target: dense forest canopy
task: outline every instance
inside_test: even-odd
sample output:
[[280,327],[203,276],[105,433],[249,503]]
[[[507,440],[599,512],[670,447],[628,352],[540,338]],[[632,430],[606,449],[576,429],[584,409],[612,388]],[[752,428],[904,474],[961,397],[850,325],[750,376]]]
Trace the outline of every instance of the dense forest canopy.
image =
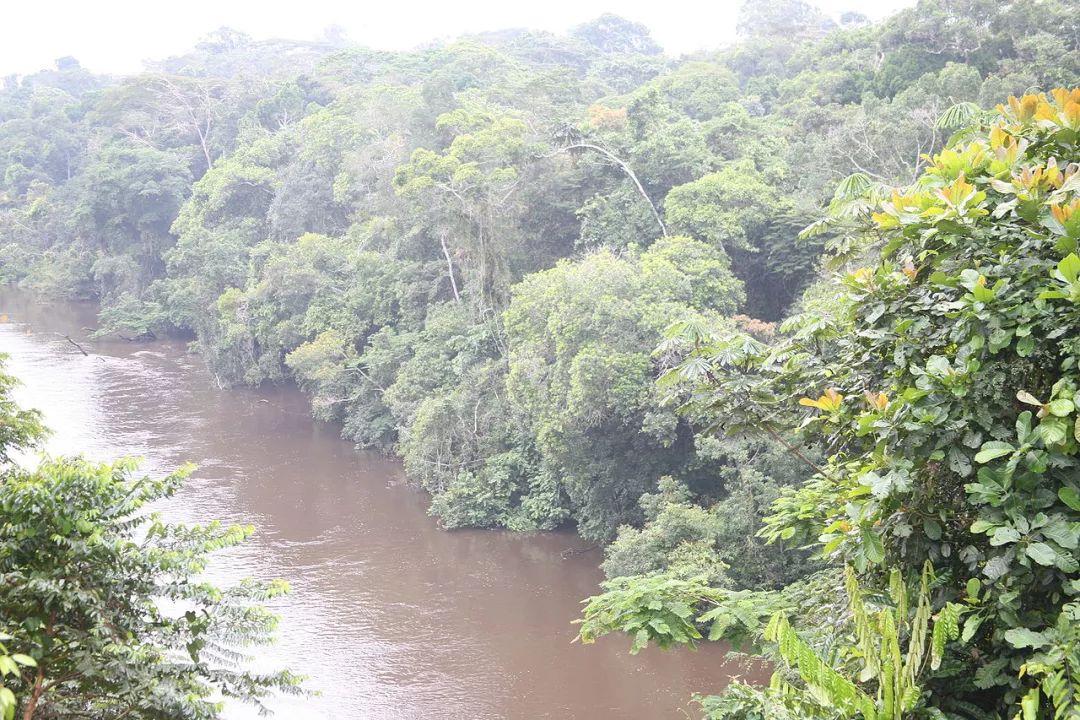
[[[481,34],[405,52],[374,51],[340,42],[258,41],[224,28],[185,54],[125,78],[97,77],[66,57],[51,70],[6,80],[0,94],[0,280],[47,294],[100,301],[101,330],[133,341],[169,334],[188,338],[218,385],[296,382],[310,397],[314,416],[336,422],[356,446],[398,453],[443,525],[539,530],[573,525],[582,536],[606,545],[607,592],[589,605],[582,637],[629,629],[637,645],[693,641],[711,622],[715,636],[777,647],[788,677],[767,694],[738,686],[723,700],[704,700],[714,717],[1004,717],[1020,701],[1079,715],[1062,697],[1076,644],[1063,598],[1076,595],[1076,487],[1065,481],[1061,497],[1036,490],[1037,478],[1074,469],[1071,311],[1052,303],[1077,296],[1077,97],[1029,92],[1080,85],[1080,9],[1073,0],[923,0],[876,25],[854,11],[833,19],[801,0],[764,0],[743,5],[736,44],[695,56],[667,57],[642,25],[608,14],[562,35],[521,30]],[[849,602],[809,641],[786,618],[821,607],[846,586]],[[908,664],[876,653],[875,637],[903,642]],[[962,617],[966,656],[945,653]],[[931,700],[952,682],[952,705]]]

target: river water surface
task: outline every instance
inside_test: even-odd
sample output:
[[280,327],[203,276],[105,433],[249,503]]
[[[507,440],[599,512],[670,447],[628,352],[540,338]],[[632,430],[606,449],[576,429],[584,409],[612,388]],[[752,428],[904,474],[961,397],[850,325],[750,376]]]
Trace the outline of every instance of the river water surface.
[[[309,686],[321,694],[311,699],[279,698],[270,703],[277,717],[291,720],[565,718],[638,720],[694,716],[690,695],[721,690],[731,676],[756,675],[714,647],[668,653],[652,649],[630,657],[628,638],[609,638],[591,647],[572,642],[582,599],[598,590],[600,554],[570,534],[519,535],[496,531],[441,531],[426,513],[426,496],[404,484],[399,464],[381,456],[356,452],[334,426],[311,421],[304,396],[292,387],[219,390],[213,386],[199,359],[178,342],[133,343],[87,340],[96,319],[92,305],[38,303],[25,293],[0,292],[0,351],[10,354],[9,370],[23,382],[16,395],[21,405],[40,409],[53,433],[47,448],[53,454],[80,454],[98,460],[140,455],[146,473],[163,473],[190,459],[200,467],[182,491],[161,508],[168,520],[188,522],[222,521],[254,524],[258,531],[246,544],[217,558],[210,574],[222,583],[248,576],[287,579],[294,591],[271,606],[282,618],[277,645],[258,649],[254,665],[265,669],[287,667],[310,677]],[[229,719],[255,717],[253,709],[229,707]],[[86,357],[63,336],[68,335],[91,353]]]

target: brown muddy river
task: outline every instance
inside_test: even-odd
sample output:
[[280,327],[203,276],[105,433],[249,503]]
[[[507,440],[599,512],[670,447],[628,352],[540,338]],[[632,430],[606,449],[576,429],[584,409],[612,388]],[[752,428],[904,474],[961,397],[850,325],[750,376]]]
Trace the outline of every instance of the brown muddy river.
[[[311,699],[280,698],[270,704],[280,719],[578,718],[634,720],[695,717],[691,694],[721,690],[730,676],[756,675],[736,660],[727,660],[718,646],[666,654],[654,649],[630,657],[628,638],[610,638],[591,647],[572,642],[581,600],[598,589],[600,555],[570,534],[519,535],[494,531],[441,531],[426,513],[426,496],[404,484],[399,464],[381,456],[360,453],[340,438],[336,427],[311,421],[304,396],[292,387],[217,390],[198,359],[177,342],[132,343],[86,340],[95,321],[93,306],[73,304],[40,304],[24,293],[0,292],[0,351],[10,354],[9,368],[23,383],[16,395],[22,405],[41,409],[53,433],[48,451],[105,460],[121,456],[142,456],[144,471],[158,474],[191,459],[200,468],[179,495],[161,508],[170,521],[253,523],[258,532],[243,546],[217,558],[210,574],[223,583],[247,576],[287,579],[294,591],[272,605],[282,618],[277,645],[257,651],[258,668],[286,667],[310,676],[309,686],[321,694]],[[247,707],[229,707],[229,719],[256,717]],[[76,338],[91,354],[85,357],[62,336]]]

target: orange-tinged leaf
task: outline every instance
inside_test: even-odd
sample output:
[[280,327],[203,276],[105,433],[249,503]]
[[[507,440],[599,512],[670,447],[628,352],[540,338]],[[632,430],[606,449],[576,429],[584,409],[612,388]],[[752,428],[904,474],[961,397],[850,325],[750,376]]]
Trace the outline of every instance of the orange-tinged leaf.
[[1015,116],[1022,122],[1026,122],[1032,119],[1038,106],[1042,99],[1040,95],[1026,95],[1018,99],[1012,95],[1008,100],[1009,105]]
[[1017,399],[1021,402],[1029,405],[1041,407],[1044,404],[1030,393],[1022,390],[1017,393]]
[[1011,136],[1007,134],[999,124],[995,124],[990,130],[989,135],[990,148],[995,149],[1003,149],[1011,142]]
[[884,392],[873,393],[867,390],[868,391],[864,391],[864,397],[871,408],[880,411],[885,410],[888,406],[889,401],[887,396]]
[[1080,102],[1076,102],[1074,101],[1067,104],[1064,109],[1062,115],[1066,125],[1071,129],[1075,130],[1080,128]]

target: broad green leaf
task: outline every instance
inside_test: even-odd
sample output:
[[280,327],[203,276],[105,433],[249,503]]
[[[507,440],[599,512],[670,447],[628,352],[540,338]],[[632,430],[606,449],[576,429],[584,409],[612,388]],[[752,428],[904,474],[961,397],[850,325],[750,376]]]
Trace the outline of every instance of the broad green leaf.
[[1060,570],[1070,576],[1075,575],[1080,568],[1080,562],[1070,553],[1057,553],[1054,565]]
[[863,173],[853,173],[840,181],[834,194],[834,199],[848,200],[862,198],[871,187],[871,182],[868,176]]
[[1074,488],[1066,486],[1059,489],[1058,492],[1058,497],[1068,506],[1075,511],[1080,512],[1080,493]]
[[1071,253],[1060,261],[1057,268],[1062,277],[1069,283],[1075,282],[1080,274],[1080,258],[1075,253]]
[[[978,271],[973,269],[964,269],[959,276],[959,282],[964,288],[970,291],[974,290],[980,283],[979,281],[982,277]],[[985,278],[983,278],[983,284],[985,284]]]
[[1024,444],[1028,442],[1032,432],[1032,411],[1023,411],[1018,417],[1015,426],[1017,434],[1017,439],[1020,444]]
[[1054,564],[1056,559],[1056,552],[1048,545],[1041,542],[1032,542],[1025,549],[1027,556],[1039,564],[1046,566],[1050,566]]
[[1023,717],[1022,720],[1038,720],[1038,715],[1041,695],[1040,689],[1036,687],[1028,691],[1021,700],[1021,705]]
[[951,367],[947,358],[939,355],[934,355],[929,358],[926,364],[926,372],[931,375],[938,377],[947,377],[952,371]]
[[975,103],[968,101],[964,101],[955,104],[946,109],[939,117],[937,122],[937,126],[943,129],[958,128],[972,124],[973,120],[980,114],[981,108]]
[[964,623],[963,630],[960,638],[961,642],[966,643],[970,641],[984,621],[983,617],[976,614],[972,614],[967,617]]
[[1021,537],[1021,533],[1013,527],[1000,527],[995,530],[990,539],[991,546],[998,546],[1018,542]]
[[1009,572],[1010,564],[1009,560],[1004,556],[997,556],[990,559],[983,568],[983,572],[990,580],[996,580],[1002,577]]
[[989,441],[984,443],[980,452],[976,454],[975,461],[979,463],[986,463],[1015,451],[1015,449],[1011,444],[1000,441]]
[[716,641],[722,638],[727,629],[732,625],[734,618],[730,615],[719,616],[712,622],[708,638],[711,641]]
[[862,544],[865,556],[871,563],[878,564],[882,562],[885,556],[884,549],[881,538],[873,529],[868,526],[863,526],[861,532]]
[[1067,522],[1059,518],[1055,518],[1053,522],[1040,529],[1044,536],[1066,549],[1076,549],[1080,543],[1080,528],[1073,523]]
[[1059,417],[1065,417],[1071,414],[1075,410],[1072,400],[1066,399],[1058,399],[1050,402],[1048,407],[1052,414]]
[[1010,643],[1013,647],[1020,648],[1028,647],[1037,648],[1043,646],[1048,642],[1046,636],[1039,632],[1034,631],[1027,628],[1013,628],[1004,634],[1005,640]]
[[1065,441],[1068,434],[1068,428],[1069,424],[1063,418],[1051,415],[1044,418],[1037,428],[1038,434],[1045,445],[1050,446],[1057,445]]
[[0,687],[0,708],[5,710],[4,720],[12,720],[16,706],[16,699],[12,691],[6,687]]

